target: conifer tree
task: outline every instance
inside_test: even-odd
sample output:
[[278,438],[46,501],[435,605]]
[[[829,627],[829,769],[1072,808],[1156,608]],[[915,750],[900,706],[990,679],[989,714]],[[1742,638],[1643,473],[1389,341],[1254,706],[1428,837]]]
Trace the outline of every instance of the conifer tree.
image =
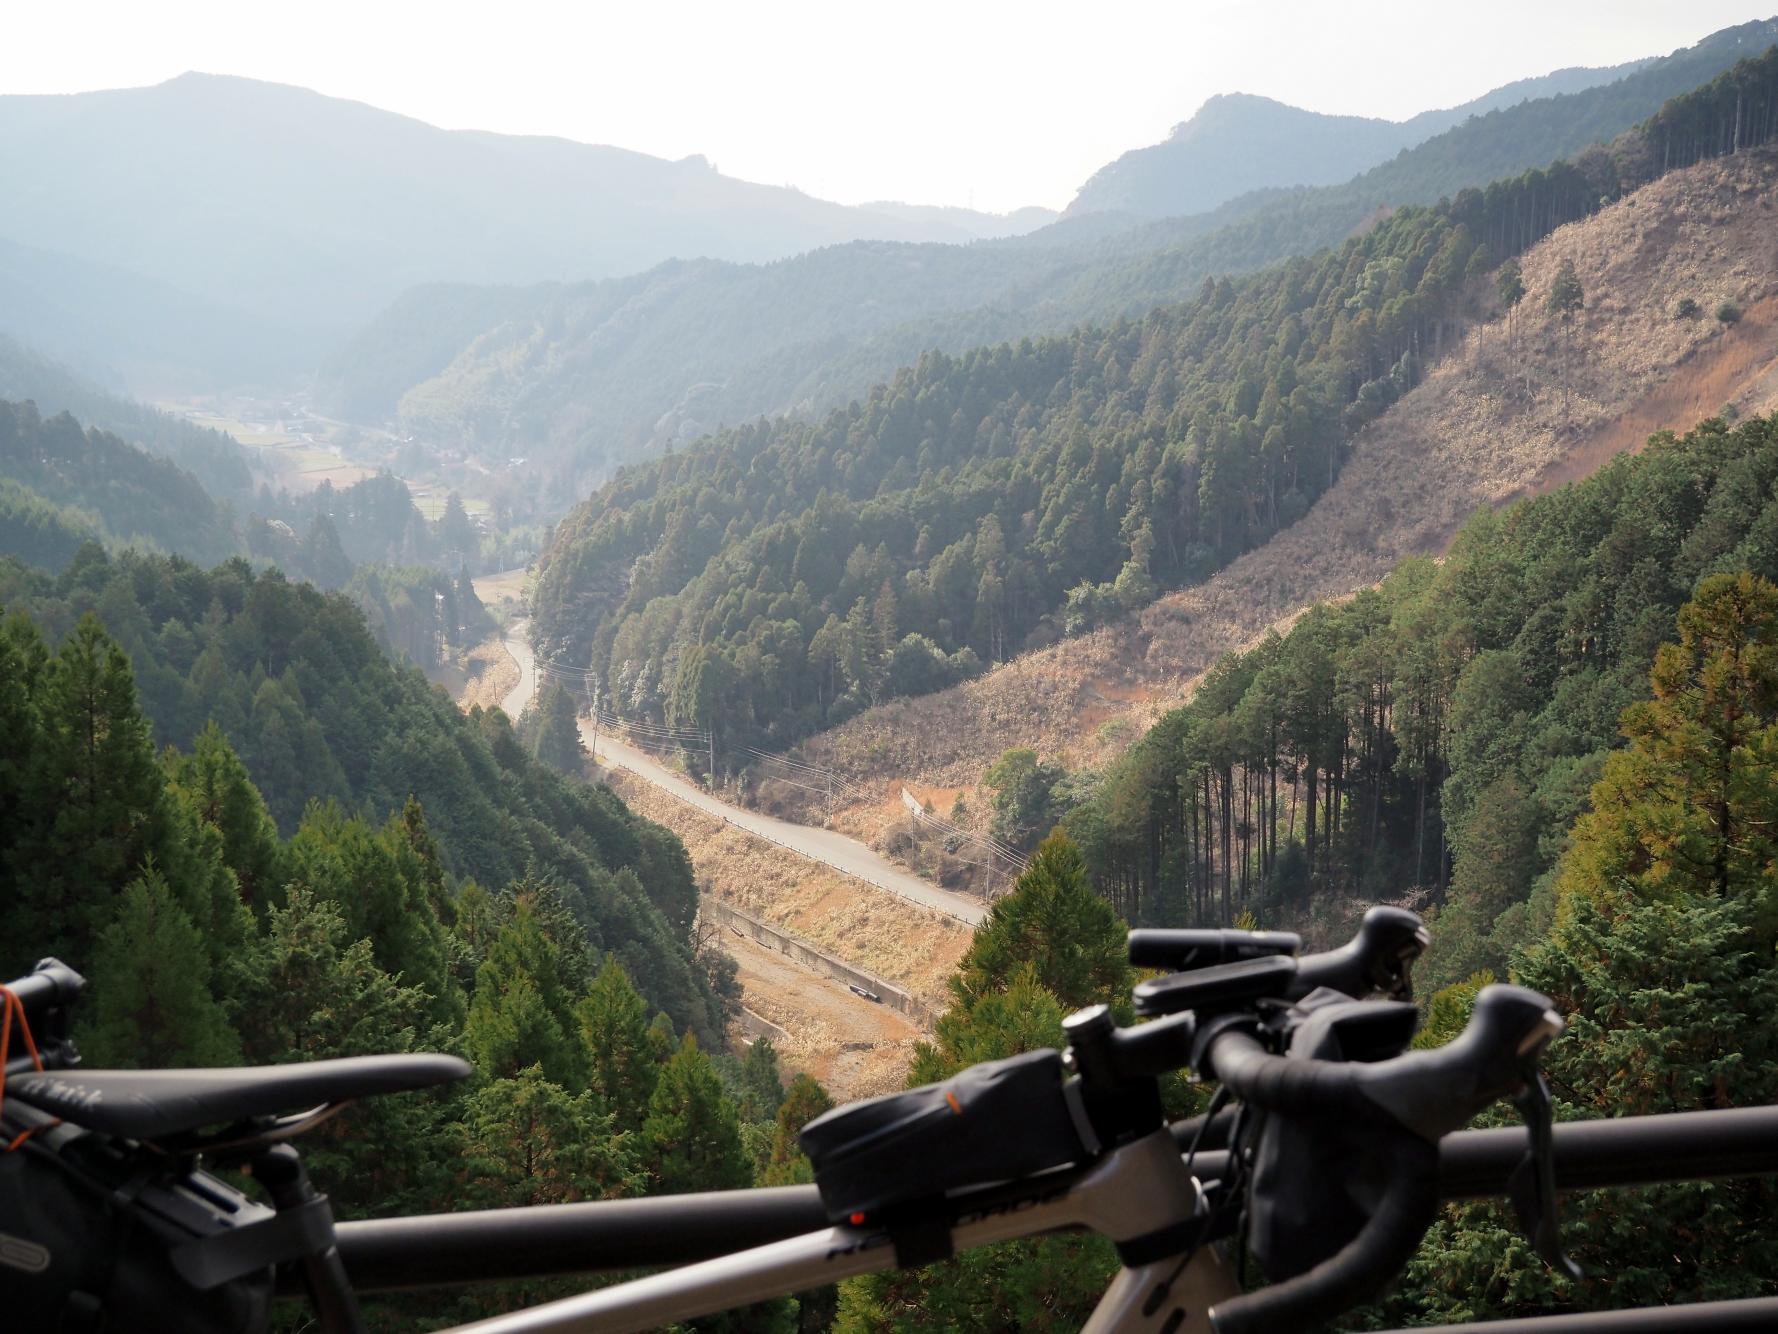
[[[1558,917],[1553,933],[1517,959],[1515,980],[1548,994],[1571,1025],[1545,1058],[1565,1116],[1625,1115],[1765,1104],[1778,1098],[1778,1035],[1769,1020],[1778,1004],[1773,833],[1778,820],[1778,587],[1746,572],[1708,577],[1679,615],[1679,642],[1660,648],[1651,677],[1654,698],[1626,709],[1622,726],[1630,745],[1608,758],[1557,879]],[[1583,1199],[1565,1209],[1567,1243],[1584,1269],[1610,1276],[1610,1285],[1567,1285],[1534,1262],[1497,1207],[1467,1207],[1438,1225],[1402,1290],[1417,1317],[1499,1316],[1564,1305],[1652,1305],[1766,1293],[1778,1268],[1778,1230],[1769,1180],[1726,1183],[1689,1183]]]
[[639,1130],[646,1117],[660,1068],[650,1038],[647,1006],[619,962],[609,958],[576,1009],[580,1031],[589,1056],[589,1089],[622,1130]]
[[688,1034],[662,1070],[651,1098],[643,1134],[656,1189],[664,1194],[743,1188],[751,1185],[752,1173],[743,1150],[738,1117],[708,1056],[700,1050],[695,1038]]
[[804,1125],[834,1107],[833,1100],[819,1082],[806,1073],[799,1073],[792,1078],[775,1118],[773,1137],[762,1185],[804,1184],[813,1180],[812,1168],[800,1146],[799,1137]]
[[41,739],[33,761],[33,801],[38,827],[17,854],[32,872],[21,886],[20,923],[32,925],[41,949],[71,959],[85,958],[97,933],[115,914],[114,897],[141,869],[150,855],[165,851],[164,779],[156,762],[149,726],[139,710],[128,660],[91,614],[86,615],[49,664],[38,693]]
[[[292,888],[284,902],[267,908],[263,938],[247,950],[239,985],[239,1026],[247,1061],[268,1064],[424,1050],[448,1050],[457,1044],[454,1028],[429,1019],[431,999],[421,987],[405,985],[378,965],[369,939],[353,939],[338,906],[300,885]],[[327,1131],[306,1137],[302,1149],[312,1171],[347,1213],[369,1210],[382,1213],[435,1207],[451,1164],[439,1151],[441,1136],[455,1109],[456,1090],[448,1089],[365,1100],[346,1111]]]
[[541,1066],[546,1079],[576,1093],[587,1087],[587,1056],[569,997],[560,984],[557,947],[548,939],[529,904],[520,899],[510,920],[501,928],[478,971],[463,1038],[466,1053],[485,1077],[508,1078],[533,1065]]
[[475,526],[469,517],[459,494],[454,490],[448,494],[446,506],[439,522],[439,540],[443,549],[465,563],[472,561],[477,552],[478,544]]
[[33,765],[41,747],[41,725],[35,697],[41,672],[42,644],[32,623],[15,613],[0,623],[0,902],[8,906],[9,928],[0,947],[0,967],[8,978],[24,971],[42,954],[38,942],[47,940],[54,906],[30,887],[38,869],[31,864],[29,830],[36,820]]
[[657,1065],[663,1065],[671,1059],[679,1046],[679,1036],[671,1018],[664,1011],[656,1014],[649,1026],[648,1033],[649,1049],[653,1054]]
[[740,1063],[741,1117],[748,1121],[773,1121],[785,1097],[776,1049],[767,1037],[758,1037],[749,1045]]
[[1546,301],[1546,307],[1550,314],[1558,316],[1565,322],[1584,307],[1584,292],[1571,259],[1564,259],[1559,266]]
[[235,876],[241,899],[261,914],[279,877],[279,847],[276,827],[246,768],[214,722],[209,722],[194,739],[188,755],[170,749],[163,760],[172,789],[184,797],[198,817],[221,835],[223,860]]
[[1080,849],[1059,829],[1040,844],[1012,893],[996,901],[975,936],[950,985],[960,1004],[971,1005],[988,993],[1007,988],[1019,967],[1029,964],[1037,982],[1070,1009],[1098,1001],[1123,1004],[1131,979],[1125,951],[1126,928],[1112,908],[1093,890]]
[[138,1067],[229,1065],[240,1059],[240,1044],[212,990],[210,960],[199,930],[182,910],[158,869],[150,863],[116,900],[115,918],[98,938],[90,967],[95,993],[87,1003],[92,1022],[80,1041],[92,1064]]
[[305,571],[319,588],[336,589],[344,587],[352,578],[353,566],[343,547],[337,530],[331,518],[324,512],[316,512],[303,545],[302,563]]
[[561,685],[552,683],[546,686],[538,697],[533,746],[533,756],[559,772],[576,776],[584,774],[587,755],[585,745],[578,728],[574,699]]
[[475,1090],[466,1101],[457,1140],[465,1181],[464,1204],[474,1208],[521,1207],[620,1197],[639,1193],[648,1178],[636,1158],[633,1136],[620,1131],[588,1091],[573,1096],[546,1078],[541,1067],[533,1064],[512,1077],[490,1080]]

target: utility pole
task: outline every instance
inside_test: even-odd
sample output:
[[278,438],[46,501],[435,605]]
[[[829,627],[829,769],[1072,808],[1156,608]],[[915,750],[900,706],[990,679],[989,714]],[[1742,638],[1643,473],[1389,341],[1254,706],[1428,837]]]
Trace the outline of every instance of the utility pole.
[[707,730],[707,734],[709,762],[709,771],[708,784],[711,791],[715,792],[714,743],[714,719]]
[[599,713],[593,693],[592,671],[589,669],[586,675],[589,706],[589,711],[592,717],[593,727],[592,756],[597,763],[597,752],[599,728]]

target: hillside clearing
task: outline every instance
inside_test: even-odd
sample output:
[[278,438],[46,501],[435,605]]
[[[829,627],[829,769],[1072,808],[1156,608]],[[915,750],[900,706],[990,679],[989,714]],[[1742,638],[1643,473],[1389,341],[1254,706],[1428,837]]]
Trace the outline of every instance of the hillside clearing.
[[[1161,712],[1186,700],[1195,680],[1220,656],[1287,624],[1311,603],[1344,596],[1378,579],[1403,556],[1438,553],[1475,509],[1543,491],[1592,472],[1657,429],[1684,430],[1730,403],[1745,413],[1778,403],[1778,217],[1772,202],[1778,155],[1764,149],[1673,173],[1581,222],[1563,227],[1522,257],[1527,295],[1512,319],[1474,324],[1424,381],[1358,438],[1337,483],[1299,523],[1197,587],[1173,593],[1115,626],[1027,654],[957,688],[872,709],[800,748],[869,791],[898,791],[900,784],[971,791],[985,767],[1009,747],[1025,745],[1077,768],[1097,768],[1123,751]],[[1567,326],[1544,310],[1550,283],[1561,261],[1572,260],[1586,294],[1585,308]],[[849,812],[848,828],[879,834],[895,817],[889,805]],[[1728,299],[1741,306],[1741,322],[1726,327],[1709,314]],[[1676,305],[1689,296],[1703,309],[1699,319],[1675,318]]]

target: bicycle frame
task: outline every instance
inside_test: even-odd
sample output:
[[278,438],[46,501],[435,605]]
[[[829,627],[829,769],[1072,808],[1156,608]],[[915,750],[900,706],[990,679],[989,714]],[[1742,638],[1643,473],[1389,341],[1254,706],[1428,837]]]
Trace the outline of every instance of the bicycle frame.
[[[818,1193],[810,1186],[349,1222],[337,1225],[338,1250],[358,1292],[369,1292],[663,1265],[690,1266],[463,1328],[485,1331],[637,1330],[895,1267],[895,1241],[881,1230],[827,1227]],[[1559,1124],[1554,1137],[1559,1184],[1563,1191],[1778,1172],[1778,1106]],[[1201,1197],[1170,1135],[1157,1134],[1121,1151],[1115,1176],[1107,1158],[1085,1172],[1066,1171],[954,1198],[955,1250],[1086,1225],[1123,1238],[1144,1233],[1130,1212],[1158,1182],[1170,1182],[1164,1215],[1179,1223],[1194,1218]],[[1119,1274],[1088,1328],[1096,1330],[1163,1328],[1129,1322],[1157,1281],[1174,1277],[1184,1255],[1192,1256],[1161,1316],[1182,1305],[1193,1320],[1234,1287],[1215,1247],[1182,1245],[1173,1254]],[[1627,1334],[1645,1330],[1706,1331],[1778,1328],[1778,1299],[1649,1311],[1609,1312],[1470,1326],[1510,1334]],[[1441,1192],[1450,1200],[1499,1196],[1526,1146],[1522,1129],[1459,1131],[1440,1148]],[[1197,1176],[1210,1181],[1227,1171],[1227,1153],[1209,1148],[1196,1156]],[[285,1275],[284,1291],[298,1291],[293,1276]]]
[[[1011,1188],[958,1196],[942,1221],[949,1248],[959,1251],[1070,1228],[1087,1228],[1120,1243],[1163,1237],[1157,1254],[1119,1272],[1084,1329],[1090,1334],[1208,1334],[1207,1309],[1215,1302],[1240,1290],[1213,1250],[1199,1247],[1192,1223],[1205,1217],[1200,1183],[1187,1172],[1172,1136],[1163,1130],[1110,1152],[1085,1171],[1044,1174]],[[898,1266],[905,1243],[895,1228],[838,1226],[458,1328],[466,1334],[620,1334],[648,1329]]]

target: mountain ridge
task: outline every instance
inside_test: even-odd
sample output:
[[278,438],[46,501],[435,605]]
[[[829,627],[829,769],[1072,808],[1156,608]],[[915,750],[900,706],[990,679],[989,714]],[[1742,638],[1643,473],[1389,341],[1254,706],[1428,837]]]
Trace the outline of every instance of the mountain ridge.
[[[768,260],[859,237],[968,242],[986,222],[907,209],[859,209],[816,199],[797,190],[726,178],[697,156],[672,162],[635,151],[553,137],[442,129],[414,118],[289,85],[193,72],[151,87],[72,94],[0,96],[0,169],[14,185],[0,200],[0,239],[165,284],[169,309],[181,299],[251,315],[285,333],[279,367],[300,370],[403,290],[423,282],[522,283],[614,277],[681,255]],[[6,332],[44,343],[36,328],[13,325]],[[75,317],[95,314],[96,302],[72,299]],[[133,201],[126,220],[115,207],[120,196]],[[141,353],[149,340],[135,336],[125,350]],[[192,346],[186,359],[203,364],[208,353]]]
[[[1255,189],[1338,184],[1472,118],[1530,101],[1584,91],[1636,73],[1660,58],[1649,57],[1604,67],[1570,67],[1509,82],[1453,107],[1429,109],[1402,120],[1306,110],[1265,95],[1237,91],[1212,95],[1186,120],[1176,123],[1161,142],[1129,150],[1101,168],[1080,187],[1063,216],[1109,211],[1152,217],[1203,212]],[[1720,37],[1716,33],[1674,54],[1697,48]]]

